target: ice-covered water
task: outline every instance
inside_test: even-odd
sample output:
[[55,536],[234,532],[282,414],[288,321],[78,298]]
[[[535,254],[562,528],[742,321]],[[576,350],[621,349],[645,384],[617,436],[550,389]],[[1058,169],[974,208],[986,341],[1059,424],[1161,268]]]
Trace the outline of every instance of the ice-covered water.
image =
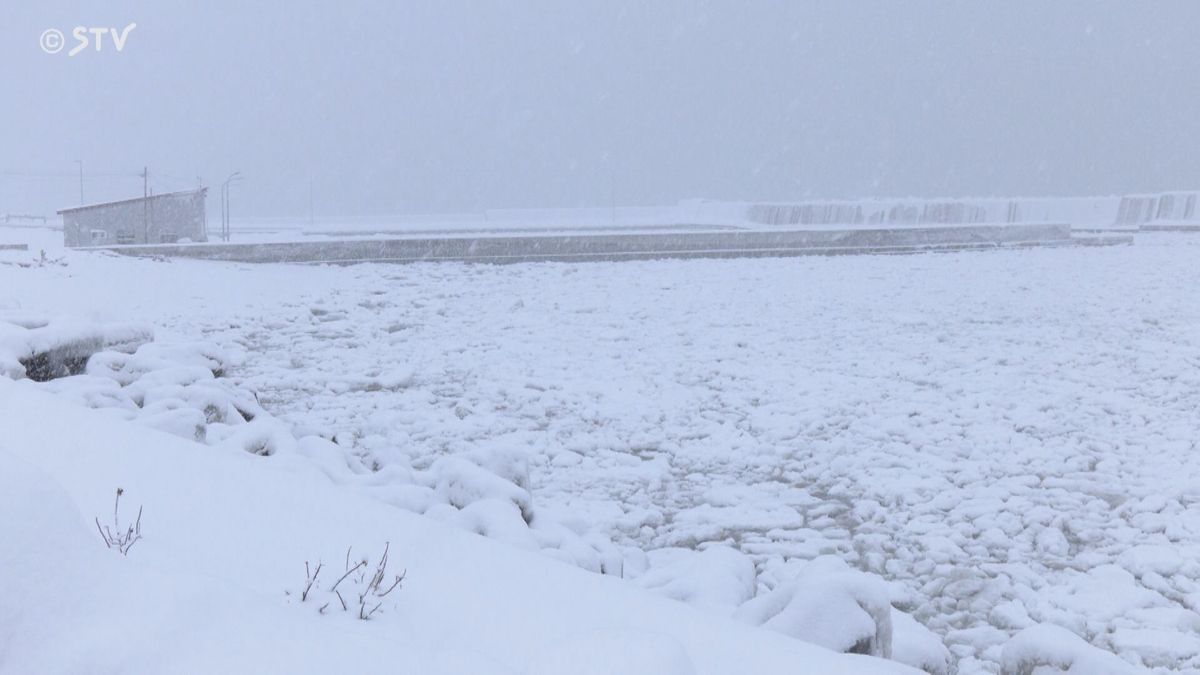
[[732,542],[768,573],[790,559],[833,553],[899,583],[896,600],[945,637],[966,672],[994,666],[1005,638],[1036,619],[1068,625],[1107,649],[1137,654],[1149,665],[1199,665],[1200,489],[1193,464],[1200,397],[1200,305],[1193,291],[1200,279],[1193,240],[1149,237],[1133,248],[808,260],[672,262],[586,265],[361,267],[344,270],[329,289],[285,298],[276,311],[220,331],[252,351],[241,377],[263,395],[263,403],[302,428],[336,432],[369,462],[427,465],[438,455],[497,445],[526,450],[534,466],[535,499],[559,518],[604,526],[619,539],[649,548]]

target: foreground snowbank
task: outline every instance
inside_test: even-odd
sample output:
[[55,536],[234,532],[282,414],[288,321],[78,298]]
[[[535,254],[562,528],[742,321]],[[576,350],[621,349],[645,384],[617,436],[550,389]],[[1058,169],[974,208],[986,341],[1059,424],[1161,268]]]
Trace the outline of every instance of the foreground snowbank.
[[[393,466],[382,472],[376,462],[359,462],[325,436],[295,437],[292,430],[262,407],[255,392],[235,385],[224,375],[243,355],[206,342],[150,343],[151,329],[138,326],[98,325],[72,320],[23,317],[17,321],[0,313],[0,375],[20,379],[26,374],[18,358],[63,351],[67,356],[53,359],[54,367],[40,366],[43,376],[53,377],[39,386],[67,400],[186,439],[262,455],[299,454],[315,462],[330,479],[398,507],[530,550],[537,550],[595,572],[623,576],[627,557],[645,558],[639,549],[618,549],[606,536],[573,530],[536,512],[529,488],[529,469],[524,453],[503,446],[483,448],[458,456],[442,457],[426,470]],[[361,386],[380,389],[403,386],[404,376],[373,377]]]
[[[801,642],[703,615],[677,603],[652,597],[622,582],[458,532],[337,487],[303,461],[261,457],[217,447],[207,447],[66,404],[26,382],[0,382],[0,511],[11,516],[0,520],[0,567],[11,584],[0,614],[0,672],[337,672],[356,668],[421,673],[545,673],[574,654],[588,658],[588,673],[610,673],[667,664],[680,673],[796,673],[897,673],[914,671],[880,659],[838,655]],[[321,616],[314,605],[298,603],[306,561],[340,564],[347,546],[376,551],[389,541],[394,565],[407,569],[406,583],[377,617],[365,623],[340,612]],[[112,509],[112,489],[125,488],[125,506],[144,505],[143,538],[126,558],[106,549],[89,520]]]
[[[789,636],[837,651],[888,657],[893,653],[892,609],[882,578],[851,571],[836,557],[808,565],[793,565],[793,582],[812,590],[794,601],[790,594],[764,616],[761,611],[733,612],[756,595],[756,568],[749,557],[733,548],[665,549],[647,554],[627,546],[623,551],[596,533],[579,532],[538,514],[531,494],[527,455],[517,448],[485,444],[465,453],[440,457],[428,468],[363,466],[347,455],[347,449],[317,435],[298,438],[259,404],[256,393],[235,386],[224,376],[242,357],[210,343],[144,343],[131,352],[107,351],[92,353],[70,369],[78,373],[35,385],[65,400],[103,411],[107,416],[148,426],[185,439],[260,456],[304,458],[335,483],[384,502],[526,550],[537,551],[594,572],[630,578],[663,595],[751,625],[765,625]],[[401,578],[381,568],[375,573],[364,553],[347,551],[343,563],[350,582],[340,588],[322,588],[331,576],[344,573],[316,562],[307,565],[302,600],[310,600],[323,612],[340,607],[362,618],[373,618]],[[916,632],[901,636],[898,661],[937,675],[947,672],[949,654],[934,635],[913,622]],[[804,625],[782,625],[770,614],[807,615]],[[13,327],[31,345],[37,330],[25,322]],[[391,376],[373,378],[364,386],[397,387]],[[39,318],[36,327],[66,325]],[[87,332],[100,335],[112,332],[98,325]],[[866,601],[860,587],[874,588]]]

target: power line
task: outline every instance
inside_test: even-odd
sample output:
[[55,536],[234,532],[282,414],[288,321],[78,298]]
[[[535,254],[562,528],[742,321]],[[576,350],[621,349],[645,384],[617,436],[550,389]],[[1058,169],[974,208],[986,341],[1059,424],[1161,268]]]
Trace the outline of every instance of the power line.
[[[54,172],[41,173],[37,172],[7,171],[0,170],[0,176],[5,177],[42,179],[68,179],[77,177],[77,173],[73,172],[64,172],[60,173]],[[86,175],[90,177],[125,178],[140,177],[141,173],[109,172],[96,172],[88,171]]]

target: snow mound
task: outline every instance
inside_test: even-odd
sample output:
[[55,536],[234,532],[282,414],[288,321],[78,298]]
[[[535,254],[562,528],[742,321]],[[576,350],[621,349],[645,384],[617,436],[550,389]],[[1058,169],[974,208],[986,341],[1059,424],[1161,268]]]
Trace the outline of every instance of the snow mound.
[[650,569],[636,580],[637,584],[667,597],[727,615],[754,596],[756,585],[756,572],[752,560],[741,552],[727,546],[712,546],[700,551],[678,548],[659,549],[649,552]]
[[892,657],[892,610],[886,584],[878,577],[849,569],[837,558],[820,558],[811,562],[797,578],[751,600],[740,607],[733,616],[749,624],[760,625],[775,631],[840,652],[863,654],[888,658]]
[[953,671],[951,667],[952,655],[939,637],[908,614],[892,609],[893,646],[891,658],[897,661],[921,670],[930,675],[950,675]]
[[1022,630],[1005,644],[1001,657],[1002,675],[1047,675],[1054,672],[1076,675],[1132,675],[1141,671],[1113,655],[1092,646],[1078,636],[1062,627],[1051,624],[1039,624]]
[[296,440],[283,424],[275,420],[259,416],[247,423],[233,426],[219,425],[209,425],[218,429],[218,434],[210,442],[233,448],[256,455],[269,456],[279,453],[295,452]]
[[532,497],[529,492],[511,481],[464,458],[451,456],[440,459],[430,468],[436,479],[435,489],[439,497],[452,506],[463,509],[478,501],[492,499],[508,502],[515,506],[527,524],[533,521]]

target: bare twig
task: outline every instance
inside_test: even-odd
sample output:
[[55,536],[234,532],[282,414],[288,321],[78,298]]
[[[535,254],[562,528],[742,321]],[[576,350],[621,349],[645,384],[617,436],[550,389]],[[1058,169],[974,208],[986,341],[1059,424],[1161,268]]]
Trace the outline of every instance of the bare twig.
[[301,602],[306,601],[311,589],[311,588],[316,581],[323,566],[319,561],[314,573],[309,574],[309,564],[307,560],[305,563],[306,569],[306,584],[301,596]]
[[377,603],[372,609],[364,613],[365,605],[360,605],[359,618],[362,620],[367,620],[377,611],[378,611],[382,603]]
[[343,575],[330,589],[330,591],[335,591],[340,583],[350,576],[350,574],[366,566],[366,561],[361,561],[352,568],[348,569]]
[[106,547],[111,548],[111,542],[110,538],[101,527],[97,517],[96,516],[95,521],[102,538],[106,542]]
[[386,591],[376,593],[377,597],[385,597],[396,588],[399,587],[406,575],[406,569],[400,575],[396,575],[394,581],[390,587]]

